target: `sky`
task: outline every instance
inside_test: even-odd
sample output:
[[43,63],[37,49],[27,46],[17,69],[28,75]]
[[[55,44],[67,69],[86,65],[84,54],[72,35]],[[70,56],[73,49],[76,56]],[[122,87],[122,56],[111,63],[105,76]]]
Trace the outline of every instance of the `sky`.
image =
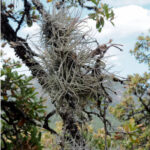
[[[109,4],[113,9],[115,14],[115,18],[114,20],[115,26],[113,26],[108,22],[106,22],[105,26],[100,34],[95,27],[95,22],[92,20],[88,19],[87,22],[88,26],[92,29],[92,33],[99,42],[101,44],[102,44],[109,41],[109,39],[113,39],[113,43],[121,44],[123,45],[122,50],[123,48],[123,52],[121,52],[117,49],[113,48],[110,49],[107,55],[112,57],[107,57],[106,61],[108,65],[108,67],[113,66],[111,70],[110,71],[114,73],[116,73],[120,76],[125,77],[129,74],[139,73],[141,74],[146,71],[147,71],[148,67],[144,64],[139,64],[131,54],[129,54],[129,50],[133,49],[138,36],[142,34],[148,34],[148,30],[150,29],[150,0],[102,0],[102,2],[105,2]],[[25,37],[27,34],[32,35],[39,32],[40,28],[39,27],[35,22],[31,28],[24,26],[20,32],[20,35]],[[5,50],[7,50],[7,57],[11,57],[15,59],[17,59],[14,54],[13,49],[10,48],[9,45],[6,45]],[[23,68],[19,71],[23,73],[29,74],[28,69],[27,67],[23,66]],[[85,10],[82,15],[87,16],[87,12]]]
[[150,28],[150,0],[103,0],[103,2],[105,2],[109,4],[113,9],[115,14],[115,18],[114,20],[115,26],[112,26],[108,21],[105,25],[101,33],[97,33],[95,26],[95,22],[91,20],[89,20],[89,24],[95,33],[96,39],[101,43],[109,41],[109,39],[113,39],[113,42],[118,44],[122,44],[123,45],[122,50],[123,48],[123,52],[118,51],[117,49],[113,48],[109,50],[109,55],[115,55],[107,60],[108,64],[109,65],[113,65],[112,72],[116,73],[121,76],[125,77],[129,74],[133,74],[137,73],[141,74],[146,71],[147,71],[148,67],[144,64],[139,64],[135,59],[129,52],[132,48],[133,49],[139,35],[147,35]]
[[103,0],[115,9],[114,10],[116,16],[115,21],[115,28],[106,25],[104,31],[103,29],[103,33],[106,37],[108,35],[114,37],[114,38],[117,43],[119,42],[124,45],[124,52],[119,55],[116,55],[116,63],[118,63],[118,67],[115,68],[121,70],[120,74],[125,76],[128,74],[139,73],[141,74],[148,69],[146,65],[144,64],[139,64],[134,58],[134,57],[129,54],[129,50],[134,48],[134,45],[136,41],[138,36],[142,34],[148,34],[148,30],[150,29],[150,1],[148,0]]

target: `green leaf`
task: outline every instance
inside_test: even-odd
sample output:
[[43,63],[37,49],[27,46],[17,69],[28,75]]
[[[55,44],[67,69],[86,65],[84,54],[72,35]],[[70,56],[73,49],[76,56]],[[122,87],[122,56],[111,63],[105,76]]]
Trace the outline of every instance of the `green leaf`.
[[27,23],[28,27],[31,27],[33,23],[32,20],[27,20]]
[[28,82],[32,80],[33,78],[34,77],[30,76],[25,80]]
[[32,16],[36,15],[35,14],[35,9],[32,13]]
[[41,138],[42,134],[43,133],[39,132],[38,139],[40,142]]
[[95,19],[96,15],[95,13],[92,13],[88,15],[91,19]]
[[6,3],[4,2],[2,2],[2,6],[5,7],[6,5]]
[[96,6],[97,4],[96,0],[91,0]]
[[115,25],[111,20],[111,24],[114,26]]
[[36,10],[36,7],[34,6],[31,8],[34,10]]
[[101,28],[97,31],[101,32],[102,28]]
[[100,26],[100,20],[97,20],[96,24],[96,28],[99,28]]
[[104,18],[102,17],[100,17],[100,23],[103,28],[104,25]]
[[109,9],[107,4],[104,4],[103,7],[105,14],[105,15],[108,20],[110,16],[109,13]]
[[24,11],[20,11],[19,15],[20,13],[20,15],[24,14]]
[[4,74],[5,75],[6,72],[3,68],[1,71],[1,78]]

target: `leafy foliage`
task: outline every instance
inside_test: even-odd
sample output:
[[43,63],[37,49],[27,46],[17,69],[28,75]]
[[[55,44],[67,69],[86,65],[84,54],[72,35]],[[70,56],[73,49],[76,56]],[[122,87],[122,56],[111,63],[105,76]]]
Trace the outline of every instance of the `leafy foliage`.
[[[125,149],[129,149],[146,150],[150,149],[150,133],[149,135],[150,127],[149,125],[150,121],[150,72],[146,72],[142,75],[136,74],[128,76],[128,81],[126,84],[126,89],[127,87],[123,101],[114,108],[112,107],[111,106],[110,110],[121,122],[122,120],[122,130],[124,134],[119,140],[123,142],[121,144]],[[149,36],[143,37],[145,36],[139,36],[138,41],[135,46],[135,50],[131,50],[131,54],[133,54],[140,63],[146,63],[149,68],[150,63],[149,56],[149,40],[150,42]],[[122,135],[122,132],[118,134]]]
[[30,82],[32,79],[32,77],[28,77],[24,75],[19,75],[16,69],[20,68],[21,64],[18,62],[13,62],[9,59],[3,61],[3,64],[1,72],[1,84],[2,92],[1,90],[2,98],[1,96],[2,110],[2,116],[1,114],[2,120],[2,148],[7,148],[5,149],[11,150],[20,149],[21,144],[23,149],[31,149],[38,150],[42,149],[41,142],[40,144],[41,136],[41,132],[40,132],[38,127],[34,126],[39,122],[43,121],[44,112],[45,112],[43,104],[43,99],[41,98],[37,98],[37,92],[35,92],[35,88],[33,86]]
[[94,13],[90,13],[89,16],[91,19],[96,20],[96,27],[100,33],[103,27],[104,27],[105,19],[105,17],[107,21],[108,20],[114,25],[112,21],[113,21],[114,17],[114,14],[112,9],[107,6],[109,5],[105,4],[101,4],[101,5],[102,6],[98,7],[100,2],[101,1],[92,1],[96,6],[97,8],[96,8]]
[[150,35],[144,36],[142,35],[138,37],[138,41],[136,42],[134,50],[129,51],[132,52],[130,53],[134,55],[139,62],[140,63],[144,63],[148,64],[149,69],[150,67],[150,51],[149,53],[150,49]]

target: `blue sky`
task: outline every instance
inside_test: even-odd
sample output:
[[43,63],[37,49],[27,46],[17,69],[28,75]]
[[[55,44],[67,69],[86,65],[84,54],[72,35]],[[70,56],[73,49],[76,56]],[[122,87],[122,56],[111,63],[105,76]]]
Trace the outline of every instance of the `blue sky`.
[[[89,25],[92,30],[92,33],[100,43],[104,43],[109,41],[109,39],[113,39],[113,43],[123,44],[123,52],[121,52],[114,48],[110,49],[108,55],[113,57],[109,57],[106,61],[108,65],[108,66],[112,66],[114,67],[110,70],[115,73],[116,73],[121,76],[126,76],[129,74],[140,73],[140,74],[144,72],[148,69],[146,65],[144,64],[138,64],[138,63],[134,58],[134,57],[129,54],[129,50],[134,48],[134,45],[138,36],[139,35],[143,33],[147,34],[149,29],[150,29],[150,0],[102,0],[102,1],[107,3],[112,7],[113,7],[115,14],[115,21],[114,19],[115,26],[113,26],[108,22],[106,22],[106,24],[104,28],[101,33],[98,33],[95,27],[95,22],[92,20],[87,19],[87,24]],[[26,34],[32,35],[38,32],[39,32],[39,26],[35,23],[31,28],[25,27],[22,29],[20,33],[25,36]],[[17,59],[14,55],[13,49],[11,49],[8,44],[5,48],[7,53],[9,51],[6,56],[8,57],[12,57],[16,59]],[[22,70],[19,70],[23,73],[29,74],[29,72],[27,72],[28,68],[24,66]],[[84,11],[83,14],[85,16],[87,15],[87,11]],[[47,0],[43,0],[44,3]]]
[[139,64],[129,52],[129,50],[133,49],[138,36],[142,34],[148,34],[148,30],[150,29],[150,0],[102,0],[105,2],[109,4],[113,9],[115,13],[115,18],[114,22],[115,24],[114,28],[108,21],[106,24],[104,28],[101,33],[96,32],[95,26],[94,22],[90,20],[89,23],[96,35],[97,40],[101,43],[106,42],[111,38],[112,38],[114,43],[123,44],[123,52],[120,52],[113,48],[109,50],[109,55],[115,55],[107,60],[108,64],[114,66],[111,71],[117,73],[122,76],[126,77],[129,74],[139,73],[141,74],[146,71],[147,71],[148,67],[144,64]]

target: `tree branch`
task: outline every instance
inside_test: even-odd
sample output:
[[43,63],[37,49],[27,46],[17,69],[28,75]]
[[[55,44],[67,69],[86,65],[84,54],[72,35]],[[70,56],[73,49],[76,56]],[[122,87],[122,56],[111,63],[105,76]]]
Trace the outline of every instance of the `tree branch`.
[[[16,120],[23,119],[24,119],[30,123],[36,126],[42,127],[40,126],[34,121],[25,114],[19,109],[17,107],[15,102],[2,100],[1,102],[2,108],[2,109],[5,113],[6,111],[10,113],[8,114],[7,112],[7,117],[11,119],[9,120],[12,120],[11,117],[12,114],[14,118],[15,117]],[[45,129],[49,131],[53,134],[56,134],[57,135],[56,131],[55,131],[48,126],[48,119],[57,112],[55,110],[51,112],[46,116],[45,121],[43,127]],[[14,125],[14,123],[10,121],[6,120],[7,119],[2,116],[3,121],[4,120],[9,124]],[[7,110],[9,107],[9,111]]]
[[56,110],[54,110],[48,114],[45,118],[43,127],[48,130],[53,134],[59,135],[57,133],[57,132],[50,128],[48,124],[48,119],[53,116],[56,112]]
[[46,16],[50,16],[46,11],[43,6],[42,3],[41,4],[39,0],[32,0],[32,2],[35,6],[39,12],[42,16],[43,17],[45,18]]
[[150,114],[150,109],[143,101],[141,97],[139,97],[139,100],[142,104],[147,112]]
[[25,15],[25,12],[24,12],[20,20],[19,22],[18,20],[18,27],[17,27],[15,32],[17,35],[17,33],[20,28],[22,23],[23,23]]
[[31,71],[33,77],[37,77],[40,84],[45,88],[47,87],[46,83],[48,83],[45,81],[47,77],[47,73],[43,70],[42,66],[32,57],[37,55],[32,51],[27,42],[23,39],[17,36],[16,35],[15,31],[13,29],[10,25],[8,21],[8,20],[7,16],[3,13],[2,12],[1,17],[3,26],[2,27],[1,31],[4,39],[8,41],[10,45],[14,48],[16,54],[26,65]]
[[78,0],[79,5],[83,8],[85,8],[89,10],[96,10],[96,7],[92,6],[94,7],[90,6],[87,6],[82,3],[81,0]]

